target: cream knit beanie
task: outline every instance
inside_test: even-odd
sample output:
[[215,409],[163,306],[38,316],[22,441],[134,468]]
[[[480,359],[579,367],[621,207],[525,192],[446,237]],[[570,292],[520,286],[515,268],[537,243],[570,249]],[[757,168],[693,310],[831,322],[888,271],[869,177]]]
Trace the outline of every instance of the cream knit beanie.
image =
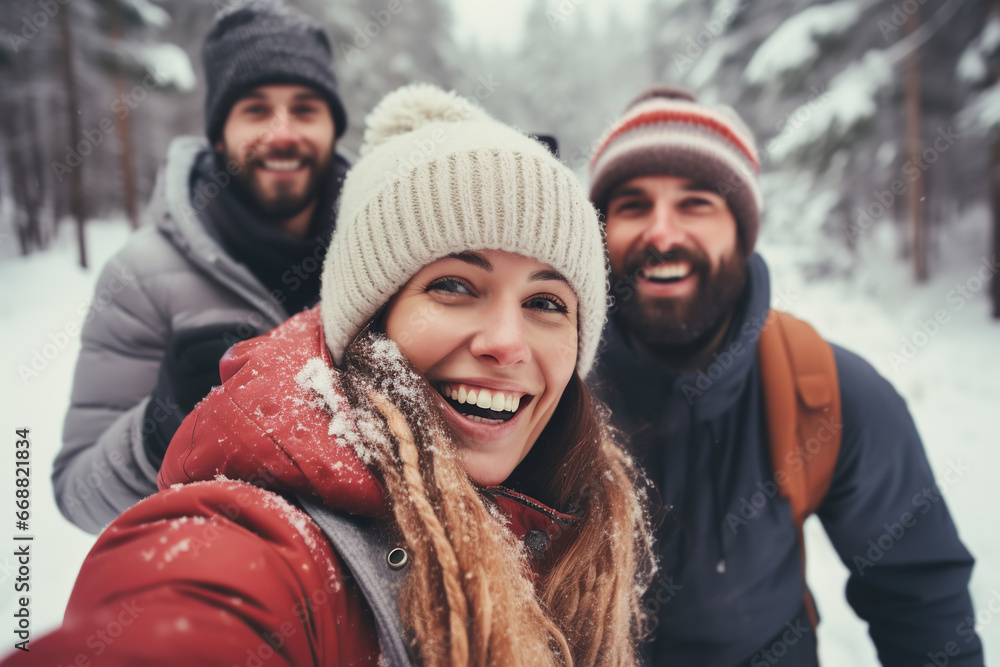
[[368,116],[360,160],[348,173],[342,191],[336,227],[324,266],[321,293],[321,311],[327,344],[335,363],[341,364],[346,346],[378,311],[421,267],[454,253],[482,250],[503,250],[547,263],[566,278],[579,300],[577,370],[582,378],[591,368],[606,315],[607,271],[601,226],[583,188],[572,172],[551,155],[544,145],[495,120],[463,98],[428,84],[413,84],[390,93]]

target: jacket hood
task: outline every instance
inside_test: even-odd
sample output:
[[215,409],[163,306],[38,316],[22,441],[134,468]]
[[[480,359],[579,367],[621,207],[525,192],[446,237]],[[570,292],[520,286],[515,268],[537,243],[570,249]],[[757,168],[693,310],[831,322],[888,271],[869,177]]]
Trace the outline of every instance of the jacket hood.
[[[233,259],[209,233],[200,217],[206,214],[203,207],[200,211],[192,203],[192,174],[201,154],[212,149],[202,137],[185,136],[175,138],[170,145],[165,162],[158,174],[152,197],[146,212],[156,229],[174,245],[192,264],[243,298],[268,320],[270,327],[276,326],[288,318],[288,312],[247,267]],[[224,172],[218,177],[224,186],[231,176]]]
[[[212,479],[219,475],[250,482],[277,492],[291,492],[317,496],[329,508],[367,516],[384,517],[387,513],[382,486],[348,442],[355,427],[333,372],[316,308],[293,317],[268,335],[235,345],[219,363],[223,385],[214,389],[191,413],[174,436],[159,472],[158,485],[162,490],[174,484]],[[318,371],[322,367],[330,370],[323,378]],[[327,406],[343,406],[332,413]]]
[[[158,174],[152,198],[146,212],[155,228],[165,237],[196,267],[243,298],[267,320],[264,330],[276,326],[288,318],[287,300],[276,298],[273,291],[263,284],[248,266],[235,259],[208,230],[214,226],[208,216],[212,199],[231,183],[233,177],[225,168],[212,167],[208,170],[210,178],[198,178],[198,163],[213,150],[203,137],[183,136],[174,139],[170,144],[165,161]],[[344,174],[350,166],[339,153],[334,153],[334,174]],[[329,196],[335,200],[340,186]]]
[[174,139],[169,146],[164,164],[158,174],[148,211],[154,225],[177,244],[211,262],[223,251],[207,232],[199,219],[199,212],[192,204],[191,179],[195,166],[201,155],[212,149],[203,137],[183,136]]
[[[383,519],[390,515],[383,485],[363,462],[370,458],[343,393],[326,345],[319,310],[317,306],[295,316],[265,336],[236,344],[219,363],[223,384],[212,391],[185,420],[171,442],[159,472],[158,485],[161,490],[175,485],[224,477],[246,481],[280,493],[296,493],[315,496],[330,509]],[[512,520],[509,528],[519,537],[535,529],[562,542],[578,519],[500,486],[485,489]]]

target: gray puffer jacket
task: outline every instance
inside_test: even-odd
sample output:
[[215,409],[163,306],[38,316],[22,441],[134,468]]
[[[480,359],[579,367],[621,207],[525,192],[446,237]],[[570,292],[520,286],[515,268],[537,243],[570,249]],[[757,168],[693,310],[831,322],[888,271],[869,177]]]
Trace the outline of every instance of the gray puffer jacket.
[[207,232],[191,202],[191,172],[199,153],[209,148],[204,138],[184,137],[173,140],[146,213],[152,221],[134,234],[102,271],[82,333],[81,350],[75,372],[70,405],[63,430],[63,448],[55,460],[52,478],[58,506],[69,521],[95,534],[128,507],[157,491],[156,472],[144,452],[142,433],[145,410],[157,380],[160,364],[170,341],[178,331],[214,323],[238,323],[240,334],[265,333],[290,316],[279,302],[246,267],[232,259]]

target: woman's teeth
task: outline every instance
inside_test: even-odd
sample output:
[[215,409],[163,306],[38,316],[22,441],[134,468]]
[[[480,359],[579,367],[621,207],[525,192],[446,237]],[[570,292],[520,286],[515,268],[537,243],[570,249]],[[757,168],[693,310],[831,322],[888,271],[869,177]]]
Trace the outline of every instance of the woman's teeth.
[[522,394],[498,391],[493,391],[483,388],[472,388],[462,384],[443,383],[441,393],[460,404],[467,404],[499,412],[504,411],[513,413],[518,410]]
[[454,409],[466,419],[483,424],[499,424],[513,419],[520,406],[521,400],[526,394],[500,391],[454,383],[441,383],[436,386],[440,393],[450,400]]
[[492,424],[496,424],[503,423],[504,420],[497,420],[489,419],[473,415],[464,415],[462,416],[473,421],[477,423]]

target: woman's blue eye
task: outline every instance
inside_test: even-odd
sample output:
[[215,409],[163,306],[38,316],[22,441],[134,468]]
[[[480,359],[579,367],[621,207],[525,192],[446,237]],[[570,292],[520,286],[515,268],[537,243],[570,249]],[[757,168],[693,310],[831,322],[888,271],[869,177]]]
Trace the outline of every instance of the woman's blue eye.
[[551,312],[566,313],[567,309],[562,303],[551,297],[542,297],[534,297],[525,302],[525,306],[533,309]]

